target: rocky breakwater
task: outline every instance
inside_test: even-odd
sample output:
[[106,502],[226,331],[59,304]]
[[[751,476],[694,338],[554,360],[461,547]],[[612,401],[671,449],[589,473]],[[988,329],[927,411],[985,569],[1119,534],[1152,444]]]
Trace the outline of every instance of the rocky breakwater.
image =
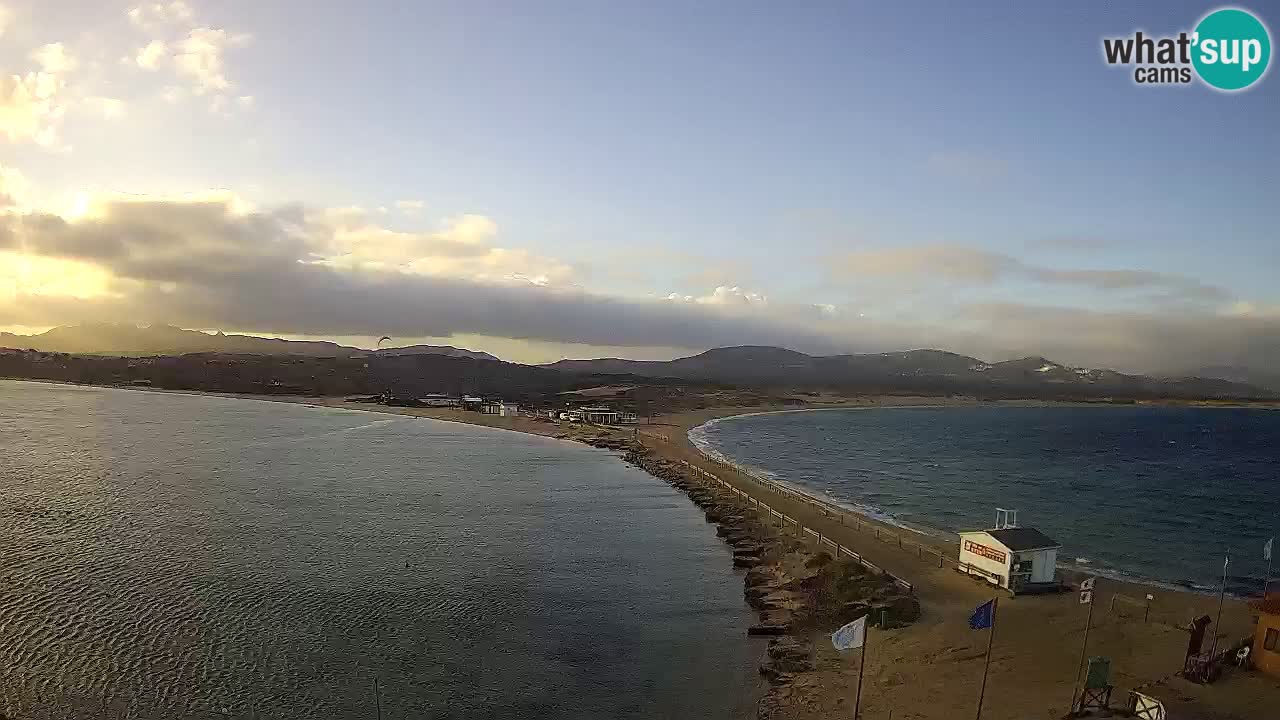
[[780,532],[759,511],[719,484],[703,482],[678,461],[670,460],[634,444],[625,449],[625,459],[686,493],[705,513],[708,521],[717,524],[717,534],[733,548],[733,564],[744,569],[744,600],[759,613],[759,621],[746,629],[749,634],[770,638],[759,672],[770,680],[770,689],[760,701],[758,716],[764,718],[782,717],[815,701],[815,641],[840,626],[867,614],[870,623],[884,627],[896,627],[919,619],[920,607],[918,600],[884,574],[872,572],[850,557],[835,557],[827,550]]

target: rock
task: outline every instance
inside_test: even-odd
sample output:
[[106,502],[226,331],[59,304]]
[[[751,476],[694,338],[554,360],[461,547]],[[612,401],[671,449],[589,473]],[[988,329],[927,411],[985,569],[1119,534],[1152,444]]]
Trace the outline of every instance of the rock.
[[805,563],[806,567],[811,568],[822,568],[830,564],[833,560],[832,556],[828,553],[824,551],[818,551],[816,554],[806,560]]
[[769,642],[766,661],[760,665],[760,673],[771,679],[779,679],[801,673],[812,671],[816,667],[812,658],[812,646],[791,637],[780,637]]
[[918,599],[914,596],[905,596],[896,599],[890,603],[889,608],[892,620],[899,623],[909,623],[917,621],[921,615],[921,607]]
[[848,601],[843,603],[838,607],[831,610],[823,616],[824,620],[835,626],[841,626],[869,614],[871,607],[865,603],[860,601]]
[[770,636],[785,635],[787,631],[787,626],[783,625],[766,623],[757,623],[749,627],[747,631],[748,635],[755,636]]

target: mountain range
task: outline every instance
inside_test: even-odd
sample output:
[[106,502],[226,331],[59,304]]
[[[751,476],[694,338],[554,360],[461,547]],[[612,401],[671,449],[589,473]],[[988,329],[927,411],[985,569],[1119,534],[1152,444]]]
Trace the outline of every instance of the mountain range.
[[1237,380],[1208,377],[1159,377],[1121,373],[1111,370],[1069,367],[1039,356],[993,363],[950,352],[927,349],[887,353],[814,356],[790,350],[762,345],[716,349],[671,361],[636,361],[613,358],[594,360],[564,360],[543,366],[571,373],[616,374],[765,385],[816,386],[890,392],[913,391],[925,393],[998,391],[1012,393],[1103,396],[1172,395],[1185,397],[1264,396],[1273,394],[1266,389]]
[[973,394],[1012,397],[1150,397],[1217,398],[1273,397],[1280,392],[1280,377],[1254,374],[1244,368],[1224,367],[1178,377],[1162,377],[1067,366],[1039,356],[993,363],[947,351],[925,349],[887,353],[816,356],[778,347],[748,346],[719,348],[669,361],[642,361],[613,358],[562,361],[534,367],[502,362],[493,355],[450,346],[421,345],[370,350],[321,341],[296,341],[217,332],[213,334],[163,325],[140,327],[128,324],[99,323],[55,328],[39,335],[0,334],[0,347],[89,355],[138,356],[209,354],[383,359],[374,369],[388,381],[413,366],[389,361],[416,356],[435,356],[481,362],[465,372],[487,374],[489,362],[505,378],[531,370],[541,386],[551,382],[549,373],[571,376],[618,377],[620,382],[646,379],[781,388],[826,388],[859,393]]
[[497,361],[494,355],[448,346],[418,345],[370,350],[342,345],[326,341],[297,341],[218,332],[213,334],[166,325],[139,326],[122,323],[96,323],[57,327],[43,333],[34,335],[22,335],[0,332],[0,347],[69,353],[132,356],[204,353],[327,356],[404,355],[427,354]]

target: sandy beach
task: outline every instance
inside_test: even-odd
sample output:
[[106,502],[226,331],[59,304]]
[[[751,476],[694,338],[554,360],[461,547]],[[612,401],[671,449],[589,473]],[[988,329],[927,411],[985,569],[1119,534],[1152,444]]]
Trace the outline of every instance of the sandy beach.
[[[912,583],[922,608],[922,619],[901,629],[871,632],[863,689],[862,716],[869,718],[964,718],[976,708],[987,634],[970,630],[966,622],[973,608],[1000,593],[999,614],[983,718],[1062,718],[1070,707],[1087,611],[1074,592],[1012,598],[959,573],[914,543],[955,558],[955,547],[865,517],[857,528],[841,523],[823,510],[780,494],[755,479],[703,455],[688,439],[688,430],[714,418],[795,408],[759,406],[712,409],[661,417],[639,427],[638,438],[654,455],[700,467]],[[1216,614],[1218,597],[1099,578],[1087,654],[1110,657],[1117,702],[1135,687],[1163,701],[1175,718],[1266,718],[1280,703],[1280,685],[1255,673],[1237,673],[1213,685],[1200,686],[1174,676],[1181,666],[1188,638],[1185,624],[1195,616]],[[781,718],[847,718],[851,712],[858,667],[857,652],[843,656],[819,637],[815,670],[788,689]],[[297,399],[310,404],[385,412],[481,425],[584,442],[621,441],[636,437],[632,431],[440,409],[394,408],[336,400]],[[1225,646],[1251,634],[1252,623],[1246,602],[1227,598],[1219,643]],[[969,404],[964,401],[899,397],[832,403],[829,408]],[[1148,592],[1154,595],[1147,621],[1140,605]],[[906,535],[905,548],[898,547],[898,535]]]

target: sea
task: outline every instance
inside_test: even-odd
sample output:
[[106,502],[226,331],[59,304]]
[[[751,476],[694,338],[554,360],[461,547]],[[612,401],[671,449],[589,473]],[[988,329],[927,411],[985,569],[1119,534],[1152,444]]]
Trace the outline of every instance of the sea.
[[7,718],[384,718],[738,718],[753,715],[762,645],[744,634],[750,619],[730,554],[697,508],[678,492],[605,451],[553,439],[418,418],[244,399],[0,380],[0,709]]
[[1263,558],[1264,543],[1280,531],[1280,412],[1273,410],[1142,406],[976,406],[849,409],[756,414],[716,420],[694,429],[689,436],[701,448],[817,496],[917,532],[953,539],[958,531],[994,527],[996,508],[1015,509],[1020,525],[1037,528],[1063,544],[1058,561],[1066,567],[1161,586],[1216,593],[1224,582],[1228,593],[1244,596],[1260,594],[1267,565]]

